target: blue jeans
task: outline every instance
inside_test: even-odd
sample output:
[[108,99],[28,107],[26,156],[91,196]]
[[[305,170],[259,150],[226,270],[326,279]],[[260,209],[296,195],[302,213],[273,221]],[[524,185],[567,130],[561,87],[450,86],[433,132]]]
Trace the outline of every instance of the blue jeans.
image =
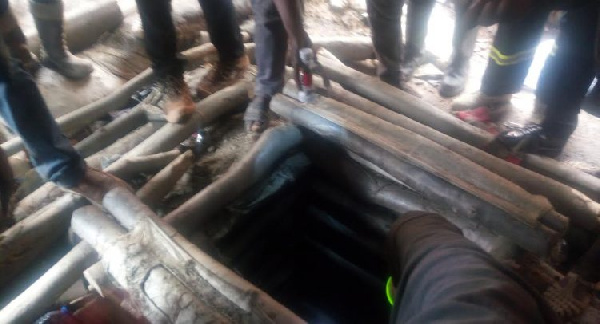
[[254,37],[256,45],[255,55],[257,68],[256,95],[264,97],[271,97],[281,91],[284,84],[285,62],[288,44],[288,40],[286,31],[280,16],[272,0],[252,0],[252,6],[256,24]]
[[59,128],[49,111],[44,100],[31,76],[11,61],[4,43],[0,38],[0,115],[12,130],[21,137],[33,163],[41,177],[67,188],[75,186],[80,183],[85,173],[85,164],[82,158],[73,148],[66,137],[61,133]]

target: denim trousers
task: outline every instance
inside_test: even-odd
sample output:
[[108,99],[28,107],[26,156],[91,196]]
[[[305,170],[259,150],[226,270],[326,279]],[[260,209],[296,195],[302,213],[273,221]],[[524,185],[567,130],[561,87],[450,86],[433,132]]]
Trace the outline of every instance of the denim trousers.
[[[174,77],[181,77],[183,70],[183,62],[177,58],[177,51],[176,32],[171,13],[171,0],[136,0],[144,32],[145,47],[151,59],[154,72],[159,78]],[[236,19],[236,15],[232,0],[198,0],[203,11],[211,41],[218,51],[221,62],[232,61],[244,55],[244,43]]]
[[271,97],[281,91],[284,85],[285,65],[286,56],[288,45],[288,37],[284,26],[278,11],[272,0],[252,0],[252,4],[253,12],[256,24],[255,30],[256,56],[257,73],[256,84],[256,95],[263,97]]
[[0,38],[0,115],[10,128],[22,138],[25,147],[38,173],[44,178],[64,187],[73,187],[80,183],[85,173],[85,164],[82,158],[71,145],[68,140],[62,133],[49,111],[43,98],[36,84],[29,74],[24,71],[10,59],[4,41]]

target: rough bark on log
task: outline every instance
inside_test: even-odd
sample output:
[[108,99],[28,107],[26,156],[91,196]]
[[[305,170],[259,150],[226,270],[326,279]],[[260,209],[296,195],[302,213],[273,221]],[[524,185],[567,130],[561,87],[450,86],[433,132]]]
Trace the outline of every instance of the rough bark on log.
[[264,178],[282,158],[301,143],[302,137],[298,129],[294,127],[276,127],[265,132],[247,155],[232,167],[229,171],[178,208],[166,216],[165,220],[185,235],[189,234],[212,217],[227,204],[231,202],[258,181]]
[[[378,121],[363,112],[359,119],[348,119],[331,113],[317,112],[314,105],[302,105],[282,96],[276,96],[271,105],[273,110],[297,123],[314,131],[326,138],[340,144],[377,165],[397,179],[425,195],[428,199],[439,200],[455,207],[458,212],[466,217],[475,218],[487,227],[509,238],[525,249],[544,256],[550,252],[566,229],[568,220],[553,210],[548,201],[541,197],[531,195],[515,185],[468,160],[420,136],[383,121]],[[321,107],[326,103],[328,107],[345,106],[332,100],[324,98],[318,102]],[[380,129],[394,129],[394,136],[387,132],[381,134],[368,131],[368,129]],[[444,163],[451,158],[454,163]]]
[[141,311],[151,323],[185,323],[204,323],[208,322],[223,323],[229,322],[213,311],[203,302],[197,298],[195,294],[166,267],[160,261],[160,256],[154,253],[143,239],[133,240],[128,240],[127,232],[105,214],[95,207],[90,206],[78,210],[74,213],[72,224],[74,231],[91,245],[95,247],[105,261],[110,272],[120,285],[135,295],[136,300],[141,301]]
[[170,240],[164,240],[162,245],[169,254],[176,258],[178,264],[188,264],[192,265],[186,269],[192,282],[204,281],[219,292],[219,295],[224,297],[241,309],[261,319],[279,323],[299,323],[303,321],[269,296],[206,254],[184,238],[170,226],[166,224],[147,207],[140,202],[133,194],[121,188],[117,188],[108,193],[103,200],[104,207],[125,227],[129,229],[144,227],[143,232],[151,232],[160,237],[166,236]]
[[[92,103],[63,116],[57,118],[57,122],[63,132],[67,135],[72,134],[84,128],[108,112],[122,108],[129,100],[132,95],[138,90],[144,86],[149,84],[153,79],[152,71],[149,69],[125,83],[121,88],[110,95],[102,99]],[[15,138],[2,144],[2,149],[4,149],[7,155],[15,154],[23,148],[23,144],[21,138]]]
[[[383,106],[459,140],[481,149],[487,148],[493,139],[491,135],[463,122],[444,112],[376,78],[358,72],[346,66],[329,53],[320,52],[319,60],[323,67],[325,74],[334,81],[338,82],[345,88]],[[600,193],[600,179],[576,170],[565,173],[559,163],[550,160],[528,155],[523,166],[535,170],[545,170],[544,175],[576,189],[595,200]],[[580,182],[579,179],[585,179],[585,182]]]
[[182,154],[152,178],[138,191],[137,195],[141,201],[151,207],[156,206],[162,202],[167,194],[168,194],[179,180],[193,164],[194,160],[194,153],[190,150],[183,154]]
[[85,269],[97,259],[93,249],[86,243],[82,242],[77,245],[22,293],[4,308],[0,310],[0,323],[32,323],[40,317],[47,310],[48,306],[52,305],[58,297],[78,280]]
[[32,217],[26,219],[18,223],[7,230],[0,235],[0,289],[26,266],[33,261],[54,242],[60,237],[65,234],[69,226],[69,220],[73,211],[85,204],[85,200],[71,194],[67,194],[48,206]]
[[[600,205],[579,192],[559,182],[518,166],[496,157],[426,126],[402,115],[385,108],[357,95],[343,89],[334,82],[329,89],[325,89],[321,78],[314,78],[315,85],[319,93],[329,97],[393,124],[402,127],[427,138],[505,178],[533,194],[541,195],[547,198],[558,212],[570,219],[572,224],[595,232],[600,232]],[[284,90],[285,95],[297,98],[297,92],[295,84],[288,82]]]

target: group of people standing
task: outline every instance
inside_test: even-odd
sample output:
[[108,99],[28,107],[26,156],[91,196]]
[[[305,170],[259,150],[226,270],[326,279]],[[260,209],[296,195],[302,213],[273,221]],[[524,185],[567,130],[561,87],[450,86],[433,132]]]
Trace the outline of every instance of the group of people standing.
[[[455,0],[456,18],[452,56],[439,90],[443,97],[454,97],[464,90],[469,62],[477,34],[476,26],[500,22],[480,91],[455,102],[455,110],[486,106],[493,109],[510,101],[510,96],[520,90],[550,10],[565,10],[555,50],[547,62],[539,81],[536,95],[546,109],[538,125],[501,135],[506,142],[527,141],[533,145],[521,146],[539,153],[553,155],[560,151],[575,128],[580,103],[595,75],[598,62],[598,17],[600,2],[592,0]],[[42,48],[39,60],[27,48],[26,41],[6,0],[1,0],[0,8],[0,116],[22,139],[33,163],[43,177],[98,203],[113,186],[126,186],[121,181],[100,171],[89,168],[60,131],[31,76],[41,64],[73,79],[86,78],[92,71],[92,64],[69,53],[64,37],[63,7],[61,0],[30,0],[31,11],[37,26]],[[413,276],[422,273],[425,279],[431,268],[398,269],[393,282],[399,293],[394,317],[403,322],[424,314],[424,307],[415,300],[402,299],[402,291],[430,296],[438,311],[421,318],[431,320],[445,318],[455,320],[535,319],[544,321],[546,317],[537,307],[525,309],[518,302],[504,303],[496,297],[517,298],[532,306],[539,306],[538,301],[498,265],[457,234],[456,229],[435,216],[413,215],[401,224],[411,229],[398,241],[404,241],[418,233],[443,256],[449,240],[462,251],[460,256],[449,250],[444,272],[455,276],[452,282],[467,289],[456,295],[448,285],[446,294],[432,294],[435,287]],[[302,1],[284,0],[251,0],[256,26],[255,33],[257,74],[255,95],[243,118],[248,131],[259,132],[267,128],[267,114],[271,98],[283,88],[287,51],[291,47],[292,59],[298,60],[298,49],[313,46],[304,28]],[[436,0],[409,0],[406,27],[406,43],[402,44],[401,17],[404,0],[368,0],[368,14],[372,29],[373,44],[379,61],[378,76],[391,85],[401,88],[423,61],[423,51],[428,19]],[[171,16],[171,3],[167,0],[136,0],[144,30],[144,41],[155,74],[167,97],[164,106],[168,122],[181,123],[196,109],[189,89],[183,78],[183,64],[177,56],[176,32]],[[203,10],[211,40],[218,52],[219,60],[195,89],[199,97],[205,97],[242,78],[249,64],[231,0],[199,0]],[[427,251],[416,260],[404,243],[395,246],[401,263],[428,260]],[[487,299],[477,302],[482,290],[473,285],[473,276],[488,280]],[[474,267],[489,270],[474,272],[454,262],[453,258],[467,260]],[[0,158],[0,179],[7,179],[8,166],[5,158]],[[437,271],[434,276],[442,283],[447,281]],[[0,183],[3,192],[8,183]]]

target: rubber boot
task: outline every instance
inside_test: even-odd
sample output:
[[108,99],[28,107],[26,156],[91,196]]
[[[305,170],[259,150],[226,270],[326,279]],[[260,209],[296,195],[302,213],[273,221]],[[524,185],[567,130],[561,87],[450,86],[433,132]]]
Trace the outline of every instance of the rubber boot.
[[36,25],[40,39],[41,47],[40,54],[41,64],[61,74],[67,78],[76,80],[85,78],[89,76],[93,69],[91,62],[77,57],[70,53],[67,47],[64,32],[64,13],[62,0],[56,3],[37,3],[30,0],[30,9]]
[[40,64],[36,57],[29,49],[27,45],[27,40],[14,15],[10,6],[7,11],[0,17],[0,34],[4,40],[12,57],[17,60],[25,70],[31,74],[35,74],[40,68]]

